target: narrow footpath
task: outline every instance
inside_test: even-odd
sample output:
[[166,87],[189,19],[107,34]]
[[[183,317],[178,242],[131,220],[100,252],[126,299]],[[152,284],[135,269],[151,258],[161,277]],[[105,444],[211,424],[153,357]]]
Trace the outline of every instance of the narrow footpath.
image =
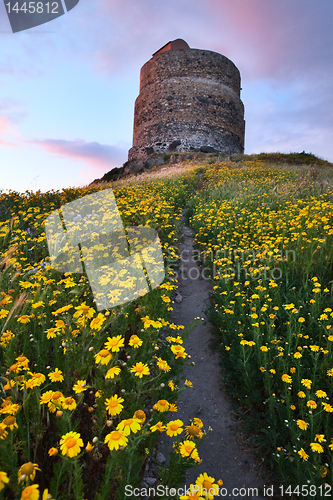
[[[188,379],[194,386],[182,392],[178,400],[178,411],[177,416],[187,425],[190,418],[197,417],[203,421],[205,430],[210,426],[214,429],[204,438],[198,449],[202,463],[196,467],[187,471],[186,485],[193,483],[200,474],[204,472],[218,480],[223,479],[223,486],[228,492],[226,496],[231,499],[241,498],[262,500],[264,498],[250,488],[261,488],[265,484],[260,477],[261,467],[256,462],[240,436],[235,433],[237,425],[231,415],[231,406],[222,385],[218,353],[212,351],[209,345],[211,337],[209,323],[204,312],[209,303],[209,293],[212,289],[212,284],[206,279],[202,277],[202,272],[193,259],[193,231],[184,225],[184,241],[180,249],[182,258],[181,264],[184,270],[178,277],[179,283],[178,294],[173,305],[172,321],[186,326],[196,317],[204,318],[189,335],[184,345],[195,366],[186,366],[183,372],[183,380]],[[246,495],[244,490],[238,491],[242,488],[246,488]]]

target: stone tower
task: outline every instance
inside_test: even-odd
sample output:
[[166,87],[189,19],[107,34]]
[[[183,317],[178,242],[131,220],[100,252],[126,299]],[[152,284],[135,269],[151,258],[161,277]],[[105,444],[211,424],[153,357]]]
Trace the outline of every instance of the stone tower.
[[141,68],[140,81],[140,93],[135,103],[133,146],[129,151],[129,159],[142,158],[154,152],[189,151],[217,151],[229,154],[244,153],[244,107],[240,97],[240,72],[231,60],[218,53],[205,50],[191,49],[184,40],[178,39],[168,43],[154,53],[152,58]]

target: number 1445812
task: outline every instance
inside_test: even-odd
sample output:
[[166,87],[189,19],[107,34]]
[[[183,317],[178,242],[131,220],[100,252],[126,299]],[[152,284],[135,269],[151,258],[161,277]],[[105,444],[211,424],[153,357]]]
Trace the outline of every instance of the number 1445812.
[[58,10],[59,4],[58,2],[45,2],[47,3],[31,1],[25,2],[19,8],[19,4],[17,1],[13,6],[11,2],[9,2],[6,5],[8,13],[14,12],[19,13],[23,12],[26,13],[46,13],[59,14]]

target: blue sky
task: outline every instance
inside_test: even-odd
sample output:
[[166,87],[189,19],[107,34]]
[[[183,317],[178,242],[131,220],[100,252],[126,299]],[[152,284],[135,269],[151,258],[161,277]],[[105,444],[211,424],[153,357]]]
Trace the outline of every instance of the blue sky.
[[79,4],[64,16],[27,31],[12,33],[3,2],[0,6],[0,190],[46,190],[85,185],[127,160],[127,153],[132,144],[134,101],[138,94],[140,69],[153,53],[170,40],[183,37],[191,47],[220,52],[231,59],[241,72],[246,124],[245,153],[307,151],[333,162],[333,3],[329,0],[186,0],[80,0]]

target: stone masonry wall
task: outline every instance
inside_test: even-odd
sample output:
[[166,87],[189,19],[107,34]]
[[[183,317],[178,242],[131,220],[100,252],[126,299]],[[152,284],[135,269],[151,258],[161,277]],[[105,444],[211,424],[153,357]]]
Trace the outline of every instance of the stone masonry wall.
[[140,92],[135,104],[133,146],[129,152],[129,159],[144,157],[154,152],[181,151],[190,150],[199,151],[203,147],[230,154],[244,153],[244,107],[240,97],[240,73],[234,64],[223,55],[209,51],[194,49],[186,50],[171,50],[158,53],[141,68]]

